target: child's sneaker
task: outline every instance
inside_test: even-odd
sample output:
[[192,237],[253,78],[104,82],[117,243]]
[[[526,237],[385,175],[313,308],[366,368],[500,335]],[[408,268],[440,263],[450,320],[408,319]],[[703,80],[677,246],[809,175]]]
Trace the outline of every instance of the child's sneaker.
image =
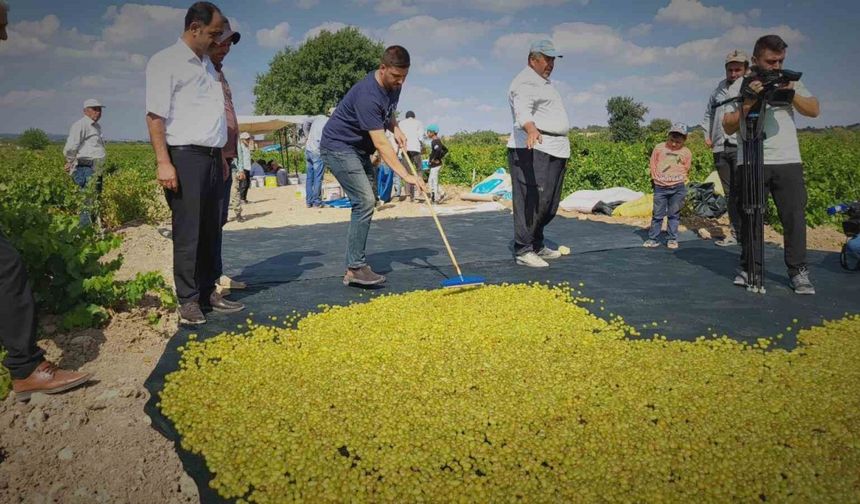
[[660,243],[655,240],[649,239],[643,243],[643,247],[648,248],[655,248],[659,247]]
[[672,249],[677,249],[679,248],[679,244],[677,240],[668,240],[667,244],[667,248]]

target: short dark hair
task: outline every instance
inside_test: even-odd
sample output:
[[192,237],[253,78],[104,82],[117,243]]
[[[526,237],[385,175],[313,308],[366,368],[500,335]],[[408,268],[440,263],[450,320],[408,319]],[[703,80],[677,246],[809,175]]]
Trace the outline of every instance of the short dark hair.
[[788,46],[784,40],[779,36],[775,34],[771,34],[760,37],[756,42],[754,47],[753,56],[757,57],[761,55],[766,49],[777,53],[785,51]]
[[398,68],[409,68],[411,63],[409,52],[403,47],[396,44],[385,49],[382,58],[381,63],[386,66],[390,66]]
[[188,31],[192,23],[199,22],[206,26],[207,26],[212,22],[215,12],[223,16],[221,10],[213,3],[205,1],[199,1],[191,5],[188,9],[185,18],[185,30]]
[[411,111],[407,111],[405,117],[408,118],[415,118],[415,114],[414,112],[410,110]]

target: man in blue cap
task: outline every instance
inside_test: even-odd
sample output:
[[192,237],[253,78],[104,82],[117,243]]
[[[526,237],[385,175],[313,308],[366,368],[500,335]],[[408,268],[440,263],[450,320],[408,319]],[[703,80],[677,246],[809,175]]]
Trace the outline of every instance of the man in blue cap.
[[547,259],[554,259],[561,256],[558,250],[547,247],[544,242],[544,229],[555,216],[559,205],[563,181],[570,152],[568,135],[570,124],[561,96],[549,80],[556,59],[561,57],[550,40],[540,40],[531,45],[527,66],[514,79],[509,89],[509,99],[513,122],[513,130],[508,143],[508,162],[512,180],[515,250],[516,264],[532,267],[548,267]]

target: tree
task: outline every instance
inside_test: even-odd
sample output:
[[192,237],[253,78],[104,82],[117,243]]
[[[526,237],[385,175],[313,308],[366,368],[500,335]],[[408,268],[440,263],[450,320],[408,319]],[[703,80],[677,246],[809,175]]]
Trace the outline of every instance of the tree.
[[669,119],[661,118],[656,118],[652,120],[648,126],[649,133],[660,134],[667,134],[673,123]]
[[648,112],[648,108],[631,97],[621,97],[617,96],[609,99],[606,106],[609,116],[609,122],[610,134],[613,141],[618,141],[631,143],[640,139],[642,135],[642,129],[640,124],[643,122],[645,114]]
[[277,53],[270,62],[268,72],[257,76],[254,92],[256,97],[255,110],[257,114],[322,114],[337,103],[354,84],[378,67],[384,48],[381,42],[371,40],[352,26],[335,32],[323,31],[296,48],[288,47]]
[[36,128],[31,128],[24,131],[19,137],[18,142],[21,146],[31,150],[42,150],[50,144],[50,140],[47,134],[43,130]]

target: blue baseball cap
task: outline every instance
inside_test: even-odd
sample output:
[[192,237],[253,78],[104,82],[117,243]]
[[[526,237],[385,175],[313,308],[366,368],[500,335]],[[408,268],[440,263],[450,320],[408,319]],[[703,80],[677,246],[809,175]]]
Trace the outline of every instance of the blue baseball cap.
[[434,124],[430,124],[426,129],[431,132],[438,134],[439,133],[439,129],[438,125]]
[[551,57],[563,57],[556,49],[552,41],[547,39],[543,39],[532,43],[530,49],[530,53],[540,53],[546,56]]

